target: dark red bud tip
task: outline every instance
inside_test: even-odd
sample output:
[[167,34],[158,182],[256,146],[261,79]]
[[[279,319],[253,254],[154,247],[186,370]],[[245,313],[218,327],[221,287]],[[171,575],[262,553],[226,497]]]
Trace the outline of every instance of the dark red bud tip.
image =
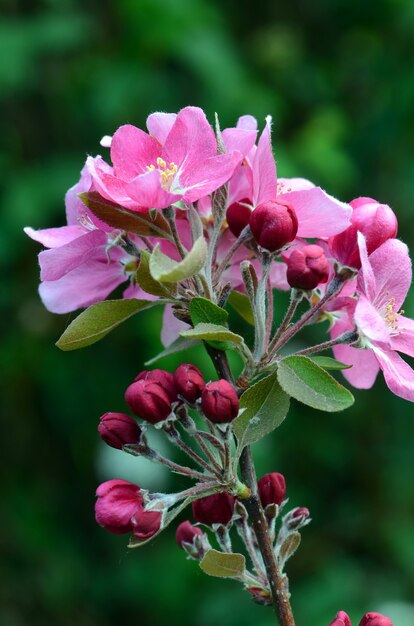
[[284,476],[279,473],[275,472],[264,475],[258,482],[258,490],[260,499],[263,507],[265,507],[270,504],[275,504],[279,505],[286,499],[286,484]]
[[294,288],[310,290],[315,288],[321,283],[327,281],[329,273],[329,263],[322,248],[317,245],[309,245],[293,250],[287,262],[287,280],[290,286]]
[[157,423],[166,419],[171,411],[171,398],[161,383],[155,382],[148,380],[142,379],[131,384],[127,389],[125,395],[126,402],[132,411],[139,417],[153,424]]
[[349,616],[343,611],[339,611],[337,614],[336,618],[328,625],[330,626],[352,626],[351,623]]
[[197,522],[210,526],[214,524],[218,524],[227,525],[232,518],[235,504],[235,498],[224,492],[222,493],[214,494],[194,501],[192,505],[192,510],[194,518]]
[[304,525],[304,522],[309,518],[310,514],[309,510],[305,507],[297,507],[291,511],[286,515],[284,519],[286,525],[289,530],[293,530],[299,528]]
[[203,535],[203,531],[199,527],[193,526],[189,520],[183,522],[177,527],[176,534],[176,540],[178,545],[183,549],[183,543],[193,544],[195,537]]
[[224,379],[208,383],[203,390],[201,404],[203,412],[209,420],[215,423],[226,423],[230,422],[238,415],[239,407],[239,401],[237,393],[233,386],[229,382]]
[[191,364],[181,364],[176,370],[174,374],[174,381],[177,392],[187,401],[192,404],[200,397],[205,386],[205,381],[199,369],[195,366]]
[[157,534],[161,527],[162,517],[162,513],[158,511],[150,511],[140,510],[136,512],[131,521],[133,529],[133,535],[142,540],[148,539]]
[[373,612],[367,612],[362,618],[360,622],[359,626],[394,626],[390,618],[383,615],[379,613]]
[[273,252],[280,249],[288,243],[294,240],[296,236],[298,228],[298,221],[294,209],[288,203],[272,202],[266,202],[254,209],[250,217],[250,227],[253,235],[257,243],[263,248]]
[[252,204],[248,199],[244,199],[238,202],[237,202],[230,205],[227,210],[226,215],[227,222],[230,230],[236,237],[239,237],[244,228],[249,224],[251,213],[251,209],[248,205]]
[[143,509],[143,500],[139,486],[121,479],[114,479],[105,482],[100,485],[96,492],[97,499],[95,505],[95,516],[97,523],[110,532],[117,534],[127,533],[132,530],[132,518],[138,510]]
[[160,369],[156,369],[152,370],[144,370],[138,374],[134,381],[135,382],[142,380],[147,380],[158,383],[163,387],[170,397],[171,401],[175,401],[177,398],[177,391],[175,387],[173,374],[167,371]]
[[133,444],[139,442],[141,435],[141,429],[135,420],[128,415],[123,413],[108,412],[101,416],[98,428],[99,434],[105,443],[113,448],[122,449],[123,446],[127,444]]

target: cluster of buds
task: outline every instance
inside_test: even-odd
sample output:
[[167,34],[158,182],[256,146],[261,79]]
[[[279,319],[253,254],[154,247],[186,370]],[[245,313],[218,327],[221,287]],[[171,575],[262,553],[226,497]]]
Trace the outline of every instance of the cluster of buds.
[[[369,612],[364,614],[364,615],[359,623],[359,626],[393,626],[392,622],[390,618],[379,613],[373,612]],[[348,615],[343,611],[339,611],[334,619],[329,626],[352,626],[351,621]]]

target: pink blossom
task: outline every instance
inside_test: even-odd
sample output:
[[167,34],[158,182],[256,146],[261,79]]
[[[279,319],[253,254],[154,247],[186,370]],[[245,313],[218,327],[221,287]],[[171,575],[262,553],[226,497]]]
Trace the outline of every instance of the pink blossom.
[[368,388],[374,383],[378,370],[382,369],[386,383],[392,392],[408,401],[414,401],[414,371],[400,356],[398,352],[414,357],[414,322],[403,315],[401,308],[411,284],[412,274],[411,263],[406,245],[397,239],[389,239],[368,257],[365,238],[359,233],[358,237],[361,262],[361,269],[358,276],[357,287],[358,300],[356,301],[354,311],[350,310],[333,328],[333,337],[356,326],[360,336],[360,347],[366,350],[360,350],[347,346],[335,346],[334,352],[337,359],[353,365],[352,369],[344,371],[345,377],[357,387]]
[[133,529],[132,519],[135,514],[143,509],[143,500],[140,488],[136,485],[127,481],[120,479],[112,479],[101,484],[96,491],[97,498],[95,506],[95,515],[97,523],[109,531],[116,534],[121,534],[129,532]]
[[124,125],[117,130],[111,141],[111,159],[114,166],[110,166],[100,157],[88,157],[87,166],[96,188],[102,196],[123,206],[138,211],[146,211],[150,208],[165,208],[179,200],[190,203],[210,194],[229,180],[246,153],[251,149],[256,135],[254,130],[234,129],[227,129],[225,136],[226,145],[230,148],[226,154],[218,154],[216,137],[202,110],[196,107],[186,107],[176,115],[159,113],[153,114],[148,118],[147,125],[151,135],[132,125]]

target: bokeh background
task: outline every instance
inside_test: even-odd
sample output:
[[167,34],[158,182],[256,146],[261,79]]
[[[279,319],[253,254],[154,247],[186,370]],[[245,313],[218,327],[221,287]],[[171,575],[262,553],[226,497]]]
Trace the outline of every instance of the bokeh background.
[[[96,484],[117,475],[161,491],[181,487],[182,482],[151,466],[133,463],[120,452],[106,448],[96,435],[97,418],[106,410],[124,410],[123,390],[147,359],[159,350],[160,317],[152,311],[132,320],[99,344],[79,352],[62,354],[53,344],[73,316],[54,316],[43,309],[37,295],[37,245],[22,234],[23,225],[41,228],[64,224],[63,193],[76,181],[86,155],[102,152],[99,139],[127,121],[142,126],[149,111],[174,111],[190,103],[204,107],[211,119],[216,110],[224,126],[233,124],[240,114],[251,113],[262,122],[266,114],[273,114],[275,147],[280,174],[306,176],[345,200],[364,194],[390,204],[399,216],[401,237],[414,247],[414,5],[412,0],[268,0],[119,0],[110,3],[103,0],[2,0],[0,30],[0,154],[2,201],[0,238],[2,327],[1,355],[2,451],[1,504],[1,626],[116,626],[120,624],[200,626],[270,626],[274,621],[271,610],[254,605],[236,583],[207,578],[175,545],[173,528],[141,551],[127,551],[124,537],[111,536],[95,525],[93,511]],[[288,567],[298,625],[326,626],[340,607],[348,611],[356,624],[365,610],[388,611],[397,626],[414,624],[414,419],[412,406],[391,395],[380,379],[371,392],[357,393],[355,406],[342,414],[323,414],[296,404],[283,426],[254,450],[260,474],[277,469],[286,474],[291,504],[310,507],[314,521],[304,532],[304,545]],[[206,358],[195,350],[191,356],[208,377],[214,375]],[[414,299],[411,295],[405,310],[413,316]],[[168,359],[161,366],[173,367],[177,360]]]

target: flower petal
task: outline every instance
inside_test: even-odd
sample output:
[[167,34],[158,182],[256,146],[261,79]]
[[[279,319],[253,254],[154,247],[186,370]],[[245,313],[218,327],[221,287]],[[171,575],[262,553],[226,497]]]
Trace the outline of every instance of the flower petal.
[[32,239],[40,243],[47,248],[54,248],[62,246],[78,238],[84,234],[85,230],[79,225],[73,225],[71,226],[67,226],[56,228],[44,229],[36,230],[30,227],[26,227],[22,230]]
[[176,318],[173,314],[172,306],[168,304],[165,307],[163,317],[163,321],[161,333],[161,341],[165,348],[170,345],[179,337],[181,332],[188,329],[189,325],[182,321]]
[[156,165],[157,158],[161,156],[161,146],[158,141],[140,129],[132,125],[127,124],[120,127],[113,136],[111,146],[111,158],[113,165],[114,175],[119,178],[127,182],[146,171],[147,166]]
[[412,271],[411,262],[407,246],[402,242],[397,239],[389,239],[369,256],[377,287],[377,295],[375,299],[375,305],[379,307],[383,306],[391,297],[395,299],[395,306],[398,311],[405,299],[412,280]]
[[211,193],[229,181],[235,170],[241,161],[243,156],[237,151],[234,152],[209,158],[204,163],[200,163],[191,170],[183,171],[179,178],[179,188],[173,190],[183,194],[183,200],[187,203],[194,202],[206,195]]
[[353,348],[347,345],[338,345],[333,347],[333,352],[336,359],[353,367],[342,371],[342,373],[347,381],[356,388],[361,389],[370,389],[374,384],[380,368],[377,360],[371,350],[367,349],[359,349]]
[[92,178],[94,189],[97,191],[105,198],[119,204],[124,207],[139,210],[137,203],[130,198],[127,192],[127,183],[115,176],[112,168],[99,156],[94,158],[88,157],[86,162],[86,166]]
[[85,233],[70,242],[55,248],[44,251],[39,254],[39,262],[41,270],[40,277],[42,281],[54,281],[59,279],[66,274],[87,261],[96,248],[105,246],[107,242],[107,238],[106,234],[98,230],[94,230]]
[[414,321],[411,319],[401,315],[398,315],[398,325],[397,334],[391,336],[391,349],[401,352],[409,356],[414,357]]
[[276,200],[277,186],[277,178],[276,165],[272,151],[271,140],[271,116],[266,117],[266,124],[259,139],[256,153],[253,162],[253,202],[255,207],[265,202],[269,201]]
[[355,322],[357,327],[370,341],[374,341],[381,344],[385,347],[390,345],[390,336],[388,328],[383,318],[373,304],[364,295],[360,295],[355,310]]
[[129,183],[127,187],[128,194],[140,206],[139,210],[154,208],[161,209],[167,207],[181,198],[181,195],[171,193],[163,188],[161,184],[160,172],[156,169],[138,176]]
[[357,238],[359,251],[361,262],[361,268],[358,274],[357,285],[358,291],[364,294],[369,300],[374,301],[377,291],[376,277],[373,270],[367,250],[366,240],[364,236],[361,232],[357,232]]
[[257,121],[253,116],[249,115],[244,115],[239,117],[237,124],[237,128],[240,128],[246,130],[257,130]]
[[180,171],[189,172],[195,167],[199,167],[203,162],[212,157],[217,155],[217,142],[212,128],[208,122],[204,113],[199,107],[186,107],[179,112],[167,137],[164,146],[162,156],[167,163],[174,162]]
[[173,113],[156,112],[149,115],[146,122],[147,128],[149,132],[160,144],[164,144],[169,133],[176,119],[177,115]]
[[319,187],[311,187],[311,188],[279,194],[277,199],[281,201],[286,201],[292,205],[296,213],[299,224],[297,236],[301,237],[327,237],[341,232],[349,226],[352,209],[349,205],[339,201],[333,197],[329,195]]
[[228,128],[223,130],[222,135],[223,141],[226,149],[226,153],[230,153],[236,150],[240,152],[243,157],[248,154],[255,143],[257,134],[257,130],[246,130],[239,128]]
[[375,355],[378,360],[388,387],[394,394],[409,401],[414,402],[414,370],[399,356],[397,352],[385,350],[375,347]]

